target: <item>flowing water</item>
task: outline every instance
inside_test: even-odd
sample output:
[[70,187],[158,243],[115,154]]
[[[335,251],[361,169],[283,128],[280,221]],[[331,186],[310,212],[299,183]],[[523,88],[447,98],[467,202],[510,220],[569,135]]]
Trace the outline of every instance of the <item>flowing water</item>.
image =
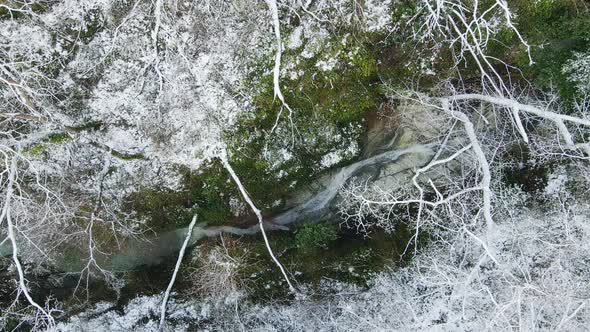
[[[294,204],[293,208],[265,220],[265,230],[289,230],[289,226],[301,220],[324,220],[333,217],[333,208],[340,189],[354,177],[375,174],[375,170],[387,169],[387,177],[425,164],[434,155],[430,145],[413,145],[406,148],[387,151],[335,170],[314,182],[320,186],[314,190],[298,193],[299,204]],[[160,291],[168,283],[169,272],[177,258],[177,253],[187,235],[188,228],[180,228],[175,230],[158,234],[147,240],[129,240],[116,255],[104,257],[100,263],[102,267],[115,272],[127,272],[133,275],[131,284],[126,284],[120,294],[116,294],[102,282],[93,282],[91,287],[94,289],[92,302],[101,301],[115,301],[118,307],[123,307],[128,300],[141,294]],[[384,264],[383,257],[399,256],[405,241],[404,230],[392,235],[374,234],[378,237],[368,239],[351,235],[342,236],[326,251],[306,257],[301,264],[300,252],[286,252],[283,258],[288,265],[304,273],[300,277],[309,281],[322,280],[327,275],[333,278],[350,277],[357,274],[361,276],[362,269],[371,269]],[[62,299],[68,299],[78,282],[80,268],[56,261],[56,269],[63,273],[51,274],[39,277],[35,291],[41,301],[44,295],[50,295]],[[194,227],[189,243],[192,247],[203,238],[217,236],[222,233],[240,235],[253,235],[261,231],[258,224],[244,228],[229,226],[207,226],[202,224]],[[355,272],[351,274],[349,265],[355,265],[355,252],[359,251],[364,252],[373,252],[371,260],[363,256],[355,268]],[[0,257],[8,255],[12,252],[6,242],[0,245]],[[268,280],[280,279],[272,268],[266,272]],[[342,271],[331,265],[340,264],[340,257],[348,267]],[[271,233],[271,237],[289,236],[287,233]],[[285,287],[278,287],[279,292]],[[56,278],[62,281],[51,281]]]
[[[421,165],[434,153],[429,145],[414,145],[403,149],[388,151],[346,166],[336,171],[323,180],[324,188],[314,193],[308,194],[309,198],[301,204],[273,217],[269,221],[265,221],[265,230],[289,230],[287,226],[300,220],[313,218],[320,219],[327,215],[340,189],[352,178],[360,174],[368,168],[386,165],[390,168],[403,157],[408,157],[409,162],[399,163],[399,172]],[[132,241],[123,252],[113,256],[106,265],[114,271],[126,271],[141,265],[155,265],[170,257],[180,249],[188,231],[188,227],[160,234],[149,241],[140,240]],[[194,226],[189,245],[193,245],[202,238],[217,236],[223,233],[239,235],[252,235],[260,232],[259,224],[246,228],[242,228],[230,226]]]
[[[386,166],[390,168],[399,164],[399,172],[421,165],[434,153],[429,145],[413,145],[406,148],[387,151],[344,167],[319,180],[323,184],[322,188],[313,193],[306,193],[307,199],[302,203],[265,221],[265,230],[289,230],[287,226],[300,220],[313,218],[320,219],[330,213],[330,209],[340,189],[352,178],[362,173],[371,167],[381,167]],[[188,232],[188,228],[180,228],[175,230],[159,234],[147,240],[142,239],[130,240],[119,253],[107,258],[101,266],[116,271],[128,271],[141,266],[157,265],[173,256],[180,248]],[[242,228],[230,226],[215,226],[197,225],[193,230],[189,244],[194,245],[199,240],[206,237],[212,237],[224,233],[239,235],[252,235],[260,232],[259,224],[246,228]],[[12,252],[6,242],[0,246],[0,256],[8,255]],[[404,158],[406,162],[399,162]]]

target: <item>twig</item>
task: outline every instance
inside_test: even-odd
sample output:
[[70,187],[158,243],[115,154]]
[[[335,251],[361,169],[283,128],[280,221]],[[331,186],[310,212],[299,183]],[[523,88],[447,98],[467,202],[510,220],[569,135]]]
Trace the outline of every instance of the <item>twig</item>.
[[178,257],[172,277],[164,294],[164,297],[161,305],[160,316],[159,331],[163,331],[165,321],[166,309],[167,304],[170,294],[172,288],[175,282],[184,254],[189,242],[192,235],[192,232],[197,220],[197,215],[195,214],[190,224],[183,244],[180,250]]

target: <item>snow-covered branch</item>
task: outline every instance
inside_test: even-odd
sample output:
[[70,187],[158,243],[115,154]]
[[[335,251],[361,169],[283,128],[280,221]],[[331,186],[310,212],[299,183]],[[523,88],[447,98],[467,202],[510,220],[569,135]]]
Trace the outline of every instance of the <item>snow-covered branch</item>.
[[257,217],[260,229],[262,235],[268,252],[274,262],[280,270],[284,278],[288,285],[291,292],[295,292],[296,290],[290,281],[285,269],[273,252],[271,246],[264,228],[264,221],[260,210],[256,206],[253,202],[249,194],[248,194],[241,181],[233,169],[227,158],[227,152],[224,150],[219,157],[223,165],[230,175],[236,184],[242,196],[256,216]]
[[11,213],[13,201],[17,199],[14,195],[18,173],[17,165],[18,161],[16,156],[10,157],[4,152],[4,162],[8,167],[2,173],[2,177],[7,177],[5,187],[5,193],[3,198],[2,209],[0,216],[0,225],[5,224],[7,231],[7,235],[12,247],[12,259],[17,271],[18,277],[18,281],[17,294],[23,294],[29,304],[42,314],[42,319],[47,328],[52,329],[56,325],[49,309],[44,308],[35,301],[30,294],[27,286],[27,282],[19,255],[19,246],[16,234],[17,231]]
[[499,31],[505,27],[514,32],[520,42],[526,49],[531,66],[532,64],[531,47],[524,38],[513,21],[515,15],[505,0],[482,1],[478,0],[471,1],[453,0],[420,0],[421,10],[415,17],[422,16],[422,25],[415,31],[414,36],[416,40],[432,40],[438,43],[446,43],[457,50],[457,64],[469,57],[476,65],[481,73],[482,87],[490,87],[497,95],[509,95],[511,91],[504,78],[497,68],[496,64],[507,65],[499,59],[488,54],[488,45]]
[[170,281],[164,293],[160,308],[160,313],[159,330],[163,332],[165,322],[166,312],[166,308],[171,291],[176,279],[178,273],[187,247],[191,237],[192,233],[197,221],[197,215],[195,215],[189,225],[185,239],[179,252],[176,264]]

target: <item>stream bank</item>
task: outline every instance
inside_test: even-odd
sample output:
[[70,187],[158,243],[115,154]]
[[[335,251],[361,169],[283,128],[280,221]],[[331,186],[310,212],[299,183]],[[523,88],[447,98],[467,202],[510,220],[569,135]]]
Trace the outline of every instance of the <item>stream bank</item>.
[[[376,181],[383,177],[407,176],[407,171],[427,163],[433,154],[431,146],[411,143],[413,136],[401,130],[395,135],[382,135],[388,139],[380,145],[374,145],[371,152],[368,148],[364,158],[341,168],[333,169],[316,179],[312,185],[290,197],[287,205],[294,207],[266,218],[265,229],[269,231],[273,249],[298,284],[320,288],[326,280],[334,280],[363,287],[372,274],[380,271],[387,263],[394,262],[396,266],[409,258],[402,255],[411,234],[402,227],[392,235],[377,230],[368,237],[351,229],[337,227],[340,221],[336,211],[339,189],[353,178],[359,177]],[[179,249],[186,235],[187,228],[179,228],[144,239],[129,239],[115,255],[102,257],[101,266],[115,273],[125,283],[114,290],[102,280],[91,280],[89,285],[92,291],[87,303],[108,302],[113,304],[109,310],[120,310],[132,299],[140,295],[158,294],[166,287]],[[206,219],[193,230],[190,242],[192,248],[186,256],[182,267],[182,271],[189,271],[201,263],[194,260],[205,247],[220,246],[219,241],[240,241],[250,254],[236,273],[249,289],[249,296],[253,301],[276,300],[289,300],[290,296],[282,284],[283,280],[271,263],[259,237],[253,236],[260,231],[258,225],[240,227],[225,225],[207,226]],[[50,296],[66,303],[70,311],[64,315],[69,316],[84,308],[85,294],[79,293],[80,299],[73,298],[71,292],[77,286],[80,268],[65,262],[56,262],[57,272],[50,272],[31,280],[35,294],[39,294],[39,301]],[[331,225],[334,230],[324,243],[315,243],[313,237],[322,232],[310,231],[314,224]],[[194,288],[194,284],[200,282],[189,273],[181,275],[175,289],[181,293]],[[305,231],[313,236],[307,245],[301,238]],[[234,255],[243,252],[242,248],[238,248]],[[379,135],[379,130],[372,134]]]

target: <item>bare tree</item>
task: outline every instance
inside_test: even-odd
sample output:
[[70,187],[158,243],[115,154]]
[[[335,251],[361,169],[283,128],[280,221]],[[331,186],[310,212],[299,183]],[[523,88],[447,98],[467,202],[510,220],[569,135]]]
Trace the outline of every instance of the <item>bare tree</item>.
[[226,152],[225,151],[221,153],[220,159],[221,159],[223,165],[230,174],[237,186],[244,199],[248,204],[257,217],[259,227],[269,254],[274,262],[280,270],[291,292],[296,292],[295,288],[292,284],[288,276],[284,267],[276,257],[272,249],[264,228],[264,221],[260,210],[256,206],[253,202],[250,196],[247,192],[242,183],[230,164],[227,158]]
[[[447,280],[454,297],[463,300],[459,311],[467,318],[469,302],[474,300],[473,292],[487,293],[494,304],[498,320],[489,322],[489,326],[496,326],[501,321],[510,325],[514,317],[505,311],[516,305],[521,314],[525,289],[536,289],[539,294],[534,295],[551,297],[552,293],[532,285],[529,278],[513,268],[513,257],[507,257],[500,235],[507,227],[500,207],[508,198],[494,175],[499,163],[508,155],[506,142],[524,142],[535,154],[557,156],[586,163],[590,156],[587,134],[590,129],[589,110],[584,102],[576,104],[575,114],[563,114],[558,99],[541,100],[537,95],[521,93],[511,79],[496,69],[499,65],[511,68],[501,60],[487,55],[487,45],[501,26],[512,29],[530,55],[530,47],[512,21],[513,14],[505,1],[480,2],[448,1],[422,1],[424,16],[416,17],[422,23],[413,36],[417,39],[432,39],[438,43],[446,43],[456,50],[456,65],[465,62],[475,63],[481,75],[481,83],[469,89],[480,89],[479,93],[463,92],[463,85],[449,83],[430,96],[414,92],[394,92],[394,98],[410,100],[427,108],[429,112],[442,114],[459,127],[441,128],[447,134],[435,142],[440,149],[430,162],[414,171],[409,184],[401,184],[397,189],[376,187],[363,182],[353,182],[344,188],[341,212],[347,222],[352,222],[363,230],[378,226],[393,230],[401,214],[415,226],[414,243],[415,252],[421,229],[435,230],[430,234],[437,234],[425,261],[418,260],[416,264],[425,270],[412,277],[436,289],[436,278]],[[579,316],[586,305],[586,300],[571,302],[556,327],[561,328],[574,317]],[[500,289],[485,284],[492,274],[520,291],[499,296]],[[437,262],[437,249],[456,254],[456,261]],[[520,316],[515,326],[540,326],[541,322],[522,321]],[[486,268],[492,271],[484,277]]]
[[414,39],[420,41],[431,40],[440,45],[448,45],[455,51],[454,56],[456,65],[468,60],[478,66],[481,76],[481,85],[484,90],[490,89],[497,95],[510,95],[512,90],[505,77],[497,68],[499,63],[509,69],[512,67],[501,60],[488,54],[488,45],[502,28],[506,27],[514,32],[527,51],[530,64],[534,64],[531,55],[531,47],[523,37],[513,22],[514,14],[506,0],[483,1],[477,0],[473,1],[451,0],[419,0],[420,8],[415,19],[420,21],[419,28],[415,30]]

